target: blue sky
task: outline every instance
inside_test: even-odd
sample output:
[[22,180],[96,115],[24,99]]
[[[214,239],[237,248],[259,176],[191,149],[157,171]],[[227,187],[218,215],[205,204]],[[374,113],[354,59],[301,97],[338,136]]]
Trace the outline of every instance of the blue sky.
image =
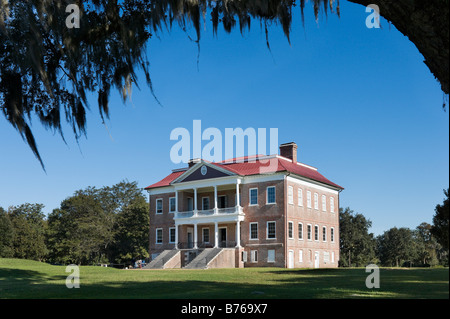
[[47,172],[45,173],[17,132],[0,116],[1,147],[0,167],[0,206],[4,207],[29,202],[45,203],[45,212],[49,213],[76,190],[91,186],[113,185],[123,179],[136,180],[142,188],[162,179],[174,168],[181,167],[170,162],[169,152],[175,142],[168,138],[175,127],[184,127],[192,131],[192,120],[201,119],[203,129],[214,126],[224,132],[226,128],[278,128],[278,143],[294,141],[298,144],[298,160],[316,167],[329,179],[345,187],[341,195],[341,205],[363,214],[372,221],[372,231],[377,235],[393,226],[414,228],[423,221],[431,223],[435,205],[443,201],[443,189],[449,185],[449,112],[442,109],[443,96],[438,83],[423,62],[423,57],[408,39],[382,19],[382,29],[369,29],[364,25],[367,14],[363,6],[341,2],[341,17],[332,14],[324,15],[316,22],[310,4],[305,9],[305,28],[301,24],[299,8],[295,8],[290,45],[283,34],[280,26],[272,25],[269,30],[271,53],[266,47],[264,30],[260,29],[259,22],[253,21],[251,31],[241,35],[238,29],[228,35],[219,28],[218,37],[213,36],[211,23],[203,27],[198,67],[196,44],[188,39],[196,35],[192,29],[185,33],[176,27],[153,38],[148,45],[151,74],[156,94],[163,106],[156,103],[141,76],[140,90],[134,87],[131,99],[124,106],[116,92],[111,97],[111,115],[106,127],[102,124],[93,95],[87,125],[87,138],[81,138],[78,145],[72,136],[70,127],[65,127],[67,146],[58,135],[46,130],[35,120],[32,126]]

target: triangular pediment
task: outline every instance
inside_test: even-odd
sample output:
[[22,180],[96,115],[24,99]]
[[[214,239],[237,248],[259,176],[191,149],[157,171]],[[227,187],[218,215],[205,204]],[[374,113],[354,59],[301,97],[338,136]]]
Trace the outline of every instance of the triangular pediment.
[[190,168],[171,183],[173,184],[177,183],[208,179],[224,177],[228,176],[235,175],[234,173],[225,169],[209,163],[201,161]]

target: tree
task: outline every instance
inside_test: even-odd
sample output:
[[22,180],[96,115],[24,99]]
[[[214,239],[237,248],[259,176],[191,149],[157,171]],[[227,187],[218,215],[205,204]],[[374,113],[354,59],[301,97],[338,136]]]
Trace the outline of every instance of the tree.
[[413,236],[413,232],[408,228],[400,228],[394,227],[377,237],[378,253],[382,264],[386,266],[401,266],[405,261],[410,263],[417,258],[417,254],[416,245]]
[[375,262],[376,257],[375,254],[375,241],[372,233],[369,233],[368,230],[371,226],[371,221],[366,219],[362,214],[356,213],[348,207],[344,209],[340,208],[339,218],[340,248],[340,264],[347,267],[356,266],[366,266],[367,264]]
[[52,261],[62,263],[91,264],[103,261],[102,250],[111,235],[105,226],[106,216],[99,203],[94,197],[90,195],[78,194],[64,200],[61,204],[59,209],[55,209],[48,217],[49,227],[49,238],[48,242],[51,250],[51,257]]
[[435,265],[438,263],[437,254],[438,249],[439,251],[440,246],[432,235],[431,230],[432,226],[425,222],[424,222],[419,225],[413,233],[413,236],[416,243],[417,249],[417,263],[424,265]]
[[[68,29],[66,25],[67,14],[65,8],[74,1],[36,1],[2,0],[0,4],[0,106],[6,119],[20,134],[45,169],[29,124],[32,115],[36,116],[45,128],[58,132],[64,140],[61,124],[62,115],[71,127],[76,138],[86,134],[86,124],[87,94],[96,92],[98,108],[102,119],[109,116],[108,102],[111,89],[119,90],[124,101],[130,93],[133,84],[137,86],[137,71],[142,70],[145,75],[146,82],[153,95],[153,90],[145,48],[152,34],[177,21],[184,29],[188,23],[193,25],[197,36],[195,42],[200,43],[201,23],[209,12],[215,34],[220,22],[226,31],[230,32],[239,25],[240,32],[250,27],[252,19],[258,19],[265,32],[268,47],[268,24],[279,23],[289,41],[293,9],[297,4],[295,0],[242,1],[232,0],[157,0],[151,1],[133,0],[117,1],[103,0],[77,1],[82,22],[78,28]],[[448,0],[411,1],[407,0],[392,1],[388,0],[349,0],[364,5],[377,4],[382,15],[413,41],[425,58],[425,63],[440,82],[443,91],[448,95],[449,21]],[[316,20],[320,10],[331,11],[339,15],[339,1],[312,0]],[[299,0],[302,18],[306,0]]]
[[118,263],[125,263],[129,264],[134,260],[148,258],[149,223],[148,203],[143,199],[135,202],[125,207],[122,211],[118,213],[115,225],[115,241],[111,248],[111,252],[112,260]]
[[424,0],[420,1],[402,0],[350,0],[348,1],[366,6],[370,4],[374,4],[378,6],[380,11],[380,15],[391,23],[403,34],[409,38],[415,45],[419,51],[425,58],[424,62],[441,85],[441,89],[445,94],[449,94],[449,8],[449,0]]
[[446,189],[448,190],[444,190],[445,199],[442,205],[438,204],[435,209],[435,213],[433,217],[433,225],[431,229],[431,233],[436,239],[446,252],[448,253],[449,249],[449,209],[450,201],[449,196],[450,192],[450,188]]
[[[146,205],[146,200],[142,193],[142,189],[139,188],[136,181],[132,182],[122,181],[112,186],[105,186],[99,189],[93,187],[89,187],[84,190],[79,190],[75,192],[75,195],[87,195],[92,196],[101,207],[104,214],[103,226],[105,230],[105,239],[104,246],[102,250],[108,260],[114,261],[114,250],[108,247],[119,239],[116,238],[118,230],[117,223],[122,222],[121,215],[127,207],[134,205],[137,207],[141,207]],[[148,228],[145,234],[146,238],[148,242]],[[148,216],[148,209],[146,209],[146,213]],[[139,209],[134,211],[138,213]],[[139,219],[141,216],[135,216]],[[146,244],[146,250],[149,245]],[[148,226],[147,222],[144,226]],[[140,232],[137,236],[141,236]]]
[[0,258],[9,258],[13,257],[14,253],[13,245],[14,237],[14,229],[12,224],[5,210],[0,206]]
[[14,231],[13,243],[12,244],[15,258],[31,259],[40,261],[44,260],[47,254],[47,249],[45,241],[45,237],[47,226],[44,213],[42,211],[45,205],[41,204],[34,204],[27,203],[17,206],[13,206],[8,209],[8,217],[12,224]]
[[[143,235],[146,239],[145,247],[148,248],[148,223],[143,215],[142,207],[147,205],[141,189],[137,188],[137,182],[123,181],[110,187],[106,186],[101,188],[89,187],[83,190],[76,191],[74,195],[62,201],[59,209],[55,209],[48,217],[49,228],[48,237],[48,245],[50,249],[50,257],[52,261],[65,264],[69,263],[86,264],[93,264],[101,262],[114,262],[116,258],[122,258],[129,253],[134,256],[138,252],[143,254],[139,247]],[[134,232],[127,233],[129,225]],[[121,243],[128,240],[129,244]],[[146,216],[149,210],[145,209]]]

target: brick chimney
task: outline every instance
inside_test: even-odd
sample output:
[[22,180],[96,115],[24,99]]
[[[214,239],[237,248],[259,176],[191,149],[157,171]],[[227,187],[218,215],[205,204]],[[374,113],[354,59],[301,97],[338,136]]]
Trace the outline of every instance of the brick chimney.
[[188,166],[189,168],[193,166],[201,161],[201,159],[197,158],[193,159],[190,159],[188,162]]
[[297,163],[297,145],[295,142],[291,142],[289,143],[285,143],[280,145],[279,150],[280,148],[280,155],[291,160],[292,160],[293,163]]

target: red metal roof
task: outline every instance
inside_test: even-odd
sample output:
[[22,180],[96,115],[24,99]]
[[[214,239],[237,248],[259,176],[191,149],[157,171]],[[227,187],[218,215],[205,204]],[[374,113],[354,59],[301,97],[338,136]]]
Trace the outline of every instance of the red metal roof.
[[170,186],[170,183],[186,171],[184,170],[185,171],[181,171],[173,172],[160,181],[149,186],[144,189],[146,189],[162,187],[166,186]]
[[[327,179],[314,168],[300,164],[294,163],[290,160],[277,156],[278,157],[264,158],[243,158],[237,163],[235,158],[227,163],[227,161],[216,163],[209,163],[211,164],[220,167],[238,175],[244,176],[262,174],[266,174],[285,171],[319,182],[338,188],[342,189],[344,188]],[[187,168],[184,170],[173,172],[160,181],[145,188],[148,189],[159,187],[169,186],[171,182],[188,170]]]

